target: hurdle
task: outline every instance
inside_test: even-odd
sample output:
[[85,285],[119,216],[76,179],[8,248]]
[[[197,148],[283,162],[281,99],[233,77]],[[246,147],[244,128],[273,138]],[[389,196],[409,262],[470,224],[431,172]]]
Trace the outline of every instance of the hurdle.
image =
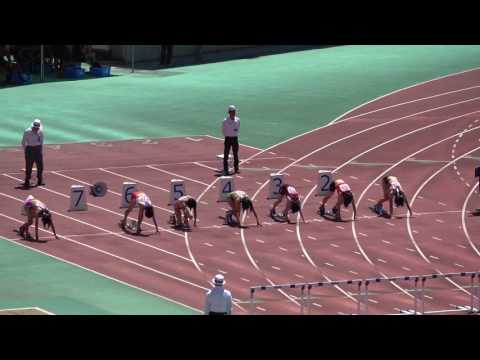
[[[348,280],[298,283],[274,285],[266,285],[250,287],[249,309],[249,314],[255,314],[255,304],[260,303],[254,299],[256,293],[262,291],[294,289],[300,289],[300,295],[297,299],[300,303],[300,315],[311,314],[311,305],[312,301],[311,290],[314,288],[351,285],[357,285],[357,292],[354,294],[349,294],[357,299],[357,312],[349,315],[369,315],[369,303],[373,294],[370,287],[374,284],[391,282],[392,283],[405,282],[410,283],[412,287],[409,292],[413,295],[412,309],[399,309],[399,313],[389,313],[385,315],[417,315],[440,314],[455,313],[460,312],[472,314],[480,312],[480,272],[461,272],[459,273],[432,274],[424,275],[402,276],[379,278],[356,279]],[[444,279],[452,279],[459,278],[470,279],[470,285],[466,285],[460,286],[464,289],[470,289],[469,294],[469,304],[457,305],[452,309],[431,310],[429,311],[425,309],[426,285],[428,281],[434,281]]]

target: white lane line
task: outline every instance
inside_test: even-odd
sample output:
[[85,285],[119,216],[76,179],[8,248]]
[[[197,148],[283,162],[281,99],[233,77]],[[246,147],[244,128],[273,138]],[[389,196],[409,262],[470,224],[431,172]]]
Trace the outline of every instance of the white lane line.
[[202,138],[197,138],[185,137],[185,139],[195,142],[199,142],[203,140]]
[[199,262],[198,264],[201,266],[204,266],[204,263]]
[[285,252],[289,251],[288,250],[282,247],[279,247],[280,250]]
[[375,203],[376,201],[370,198],[366,199],[370,202]]
[[374,303],[374,304],[378,304],[378,301],[373,299],[368,299],[368,301]]
[[208,205],[208,202],[204,201],[200,201],[199,203],[204,205]]
[[242,277],[239,279],[245,282],[250,282],[250,280]]
[[331,267],[334,267],[336,265],[330,264],[332,263],[325,262],[324,264]]
[[416,250],[414,249],[408,248],[404,248],[407,250],[411,252],[416,252]]
[[286,232],[289,232],[293,233],[294,231],[290,229],[285,229]]
[[262,185],[262,183],[257,181],[256,182],[257,185]]
[[[165,192],[169,192],[170,191],[166,189],[159,186],[150,184],[142,181],[138,179],[123,175],[104,168],[99,168],[100,171],[111,174],[115,176],[119,177],[136,182],[137,183],[145,185]],[[148,164],[147,167],[149,166]]]
[[255,308],[263,312],[266,312],[267,310],[259,306],[258,306]]
[[240,179],[243,179],[243,177],[237,174],[236,177]]
[[435,236],[432,236],[432,239],[439,241],[444,241],[440,238]]
[[377,261],[384,263],[387,263],[387,261],[383,259],[378,258]]
[[382,242],[387,244],[389,245],[393,244],[392,243],[386,240],[381,240]]
[[417,230],[413,230],[413,233],[418,234],[419,232]]
[[472,188],[468,194],[463,204],[462,209],[462,217],[461,215],[462,221],[462,225],[463,231],[466,237],[469,244],[477,255],[480,256],[480,252],[478,248],[473,242],[468,231],[466,224],[466,207],[469,200],[475,191],[476,193],[475,189],[479,186],[479,182],[477,182]]
[[359,273],[352,270],[349,270],[348,272],[354,275],[359,275]]
[[359,178],[355,176],[349,176],[351,179],[358,180]]
[[286,172],[283,171],[283,174],[287,176],[290,176],[290,174]]
[[275,266],[270,266],[274,269],[280,271],[281,269],[280,268]]
[[466,249],[466,246],[465,246],[461,244],[456,244],[456,246],[462,248],[462,249]]
[[432,255],[429,255],[429,257],[436,260],[441,260],[437,257]]
[[271,151],[267,152],[272,155],[277,155],[277,153]]
[[361,253],[357,251],[354,251],[352,252],[358,255],[363,255]]
[[215,246],[207,242],[204,242],[203,245],[210,247],[212,247]]
[[423,197],[419,195],[418,197],[417,195],[418,199],[425,199]]
[[217,269],[218,272],[223,274],[227,274],[227,272],[221,269]]
[[360,235],[364,237],[368,237],[368,235],[363,233],[359,232],[359,236]]
[[403,270],[407,271],[411,271],[411,269],[407,267],[402,267]]
[[[381,111],[397,107],[409,104],[442,96],[459,92],[461,92],[473,89],[480,87],[479,85],[460,89],[442,93],[426,97],[414,99],[409,101],[388,106],[377,109],[367,112],[353,116],[342,119],[335,123],[338,123],[371,114]],[[392,94],[393,93],[388,93],[390,94],[383,95],[381,98]],[[373,100],[374,101],[380,99],[380,98]],[[421,84],[419,84],[412,86],[417,86]],[[406,89],[400,89],[401,91]]]
[[440,219],[436,219],[434,220],[439,223],[443,223],[446,222]]
[[306,236],[310,239],[312,240],[316,240],[318,239],[312,236]]
[[209,186],[210,185],[206,183],[186,176],[175,173],[159,168],[152,165],[147,165],[148,168],[174,176],[179,178],[182,179],[188,180],[205,186]]
[[442,206],[445,206],[448,205],[442,202],[438,201],[438,204]]
[[[141,291],[147,293],[156,297],[164,299],[201,313],[201,310],[182,303],[173,299],[163,296],[129,283],[108,275],[101,273],[97,271],[46,252],[26,245],[20,242],[12,241],[12,243],[60,261],[84,270],[88,271],[105,278]],[[121,257],[96,248],[95,247],[78,242],[64,235],[57,234],[57,236],[73,243],[90,248],[95,251],[103,253],[114,257],[120,260],[129,262],[137,265],[137,263]],[[4,214],[0,214],[5,217],[22,225],[25,222],[8,216]],[[39,227],[39,230],[53,235],[53,232]],[[193,286],[199,287],[207,291],[208,289],[192,283]],[[180,280],[184,280],[179,278],[178,278]]]
[[304,279],[304,276],[297,274],[295,274],[295,276],[301,279]]
[[346,229],[342,226],[338,225],[335,226],[338,228],[343,230]]
[[388,222],[386,222],[386,224],[393,227],[394,225],[395,227],[395,224]]
[[263,244],[264,243],[266,242],[260,239],[255,239],[256,241]]
[[340,246],[334,243],[330,243],[330,246],[337,248]]
[[456,263],[453,264],[456,266],[462,268],[464,268],[464,266],[460,264]]
[[424,295],[424,297],[429,299],[432,300],[433,300],[433,297],[432,297],[428,295]]
[[313,303],[311,304],[317,307],[322,308],[323,306],[321,304],[315,303]]
[[218,170],[218,168],[209,166],[199,162],[194,162],[193,164],[198,166],[206,168],[212,170],[216,170],[214,171]]
[[226,250],[226,252],[232,255],[233,255],[237,254],[235,252],[230,250]]
[[236,232],[234,232],[234,235],[240,235],[240,233]]
[[303,181],[310,183],[312,182],[312,181],[304,178]]

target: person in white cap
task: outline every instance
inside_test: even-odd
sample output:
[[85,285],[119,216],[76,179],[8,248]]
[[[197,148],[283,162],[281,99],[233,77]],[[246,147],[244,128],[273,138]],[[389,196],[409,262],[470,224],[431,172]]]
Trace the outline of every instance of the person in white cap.
[[240,129],[240,118],[236,116],[237,108],[233,105],[229,105],[228,110],[229,115],[224,119],[222,125],[222,131],[225,139],[224,144],[224,155],[223,159],[224,175],[229,175],[228,160],[230,148],[232,148],[234,160],[234,165],[235,173],[239,174],[239,158],[238,154],[239,148],[238,138]]
[[212,280],[214,288],[207,292],[205,307],[204,312],[205,315],[231,315],[232,299],[231,292],[223,288],[226,282],[223,275],[217,274]]
[[26,165],[25,168],[25,180],[23,184],[24,187],[30,187],[30,181],[34,162],[37,168],[37,186],[45,185],[43,182],[43,159],[42,150],[44,137],[41,122],[39,119],[35,119],[30,127],[25,130],[22,141],[22,145],[24,149]]

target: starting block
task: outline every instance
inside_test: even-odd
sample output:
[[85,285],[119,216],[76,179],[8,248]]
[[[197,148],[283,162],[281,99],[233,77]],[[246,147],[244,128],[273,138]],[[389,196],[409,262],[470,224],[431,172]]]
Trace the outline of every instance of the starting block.
[[235,186],[233,177],[229,176],[221,176],[220,178],[219,195],[218,202],[226,202],[228,193],[235,191]]
[[133,192],[137,191],[136,183],[130,182],[123,182],[122,190],[121,195],[121,208],[127,208],[129,205],[131,198]]
[[71,187],[70,198],[70,206],[69,211],[84,211],[88,209],[87,205],[85,187],[84,185],[72,185]]
[[97,182],[92,186],[90,188],[90,194],[93,196],[98,197],[102,197],[106,195],[106,193],[108,190],[107,184],[103,182]]
[[127,219],[126,228],[133,232],[136,232],[138,228],[138,224],[136,220],[131,219]]
[[273,207],[270,211],[270,216],[274,221],[278,222],[283,223],[287,222],[287,218],[285,216],[278,214],[275,211],[274,213]]
[[281,196],[279,192],[279,190],[283,183],[283,174],[277,173],[271,173],[270,175],[269,194],[267,200],[275,199],[279,199]]

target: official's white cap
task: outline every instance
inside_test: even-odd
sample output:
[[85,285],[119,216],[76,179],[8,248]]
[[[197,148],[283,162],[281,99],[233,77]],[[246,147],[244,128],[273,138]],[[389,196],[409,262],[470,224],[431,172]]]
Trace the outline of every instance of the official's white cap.
[[226,282],[223,275],[219,274],[218,274],[212,279],[212,283],[216,286],[223,286]]
[[234,105],[230,105],[228,108],[228,112],[235,111],[236,111],[236,107]]
[[41,123],[40,119],[35,119],[32,124],[32,126],[36,128],[40,128],[41,127]]

